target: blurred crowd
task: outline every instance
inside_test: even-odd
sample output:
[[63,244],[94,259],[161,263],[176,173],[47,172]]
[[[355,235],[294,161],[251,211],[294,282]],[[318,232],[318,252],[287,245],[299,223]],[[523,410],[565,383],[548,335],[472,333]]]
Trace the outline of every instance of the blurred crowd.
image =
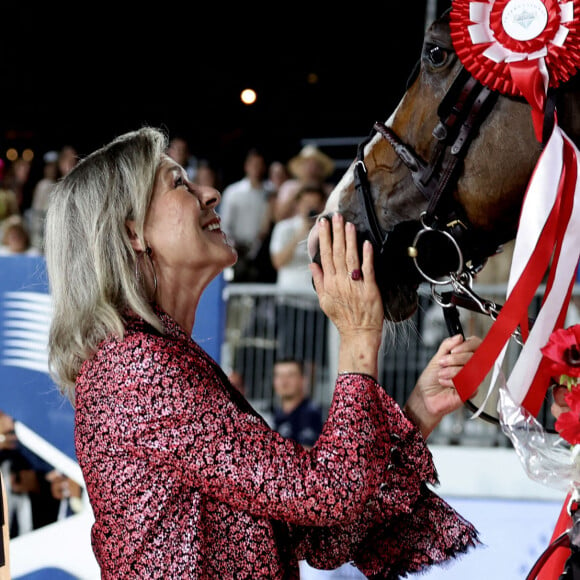
[[[317,148],[308,144],[288,160],[269,159],[267,153],[254,149],[248,150],[238,170],[237,180],[224,183],[221,169],[208,160],[195,158],[187,141],[180,137],[172,137],[166,153],[185,168],[191,181],[199,184],[213,186],[222,193],[222,201],[218,209],[222,220],[222,228],[238,251],[239,261],[229,274],[230,281],[274,283],[278,281],[285,286],[302,286],[307,272],[306,253],[303,246],[314,217],[324,208],[326,197],[332,188],[331,178],[335,169],[333,160]],[[74,147],[68,145],[57,151],[48,151],[43,155],[40,169],[38,160],[28,160],[20,157],[12,161],[0,161],[0,255],[26,254],[39,255],[43,250],[44,221],[52,189],[78,162],[78,154]]]

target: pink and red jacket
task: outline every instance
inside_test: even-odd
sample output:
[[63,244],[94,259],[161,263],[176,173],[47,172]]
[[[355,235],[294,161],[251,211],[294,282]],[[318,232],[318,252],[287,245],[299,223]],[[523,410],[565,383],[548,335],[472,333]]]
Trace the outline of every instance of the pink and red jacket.
[[298,560],[305,559],[315,568],[332,569],[351,561],[369,578],[394,578],[446,560],[477,542],[475,529],[426,486],[437,481],[432,458],[421,435],[397,405],[371,377],[357,374],[339,375],[328,419],[314,448],[309,451],[273,432],[231,385],[217,364],[165,313],[158,312],[167,331],[163,336],[138,317],[129,319],[123,340],[111,337],[82,365],[76,388],[76,448],[95,518],[91,541],[104,578],[298,579]]

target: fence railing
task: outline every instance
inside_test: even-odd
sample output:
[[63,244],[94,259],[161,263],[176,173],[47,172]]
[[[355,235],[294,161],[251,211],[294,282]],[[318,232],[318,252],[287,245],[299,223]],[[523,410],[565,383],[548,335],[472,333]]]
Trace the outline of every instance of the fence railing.
[[[303,292],[290,294],[281,291],[276,285],[262,284],[228,284],[223,292],[227,306],[225,339],[222,352],[222,364],[227,371],[234,372],[243,380],[246,396],[261,413],[268,417],[274,402],[272,376],[274,363],[277,359],[294,356],[303,360],[309,377],[310,393],[313,400],[327,410],[331,402],[337,369],[338,336],[333,326],[320,311],[317,298],[312,289],[306,288]],[[418,378],[446,334],[446,329],[441,310],[433,301],[426,287],[419,288],[419,307],[413,318],[403,324],[393,325],[387,330],[380,356],[380,382],[401,406],[406,401]],[[471,420],[471,411],[462,409],[444,419],[432,438],[434,442],[448,444],[508,446],[508,442],[498,426],[479,419]],[[466,335],[475,334],[483,337],[492,323],[487,317],[461,310],[461,319]],[[478,294],[501,304],[505,298],[505,285],[481,285],[474,287]],[[506,359],[504,370],[508,375],[519,351],[517,344],[512,340]],[[537,418],[548,427],[553,426],[548,399]],[[572,302],[568,323],[580,322],[576,308]],[[538,310],[541,298],[540,292],[529,312],[532,317]],[[495,401],[493,397],[486,407],[495,411]],[[573,296],[580,296],[580,287],[575,287]],[[487,384],[483,384],[479,391],[487,391]]]

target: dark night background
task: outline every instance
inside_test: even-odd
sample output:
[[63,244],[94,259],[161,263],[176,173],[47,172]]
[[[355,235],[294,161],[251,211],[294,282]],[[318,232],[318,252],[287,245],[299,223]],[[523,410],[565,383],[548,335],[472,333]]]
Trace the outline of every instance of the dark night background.
[[[229,181],[240,177],[241,160],[248,147],[261,147],[268,160],[276,158],[285,161],[299,151],[301,139],[316,137],[355,137],[367,134],[375,118],[386,119],[404,92],[406,80],[420,54],[425,25],[426,0],[398,2],[388,0],[381,3],[307,4],[226,5],[208,2],[210,8],[191,3],[182,8],[169,3],[141,4],[134,10],[97,4],[79,5],[71,12],[49,3],[34,5],[15,3],[4,10],[0,48],[3,84],[0,114],[0,158],[9,146],[33,148],[36,168],[42,167],[42,153],[71,143],[83,156],[121,133],[146,124],[163,127],[170,133],[187,137],[194,155],[211,160]],[[256,105],[246,107],[238,100],[241,89],[251,87],[259,93]],[[439,0],[438,15],[450,4]],[[308,82],[310,74],[316,74],[318,83]]]

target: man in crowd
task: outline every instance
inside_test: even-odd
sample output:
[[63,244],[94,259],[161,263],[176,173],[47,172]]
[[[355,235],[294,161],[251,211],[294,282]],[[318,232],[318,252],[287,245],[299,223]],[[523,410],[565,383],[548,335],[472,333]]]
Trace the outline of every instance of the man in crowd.
[[274,410],[274,429],[284,437],[295,441],[308,448],[314,445],[321,431],[323,422],[321,410],[307,397],[307,381],[302,362],[296,359],[282,359],[275,362],[273,380],[275,393],[279,400],[279,407]]

